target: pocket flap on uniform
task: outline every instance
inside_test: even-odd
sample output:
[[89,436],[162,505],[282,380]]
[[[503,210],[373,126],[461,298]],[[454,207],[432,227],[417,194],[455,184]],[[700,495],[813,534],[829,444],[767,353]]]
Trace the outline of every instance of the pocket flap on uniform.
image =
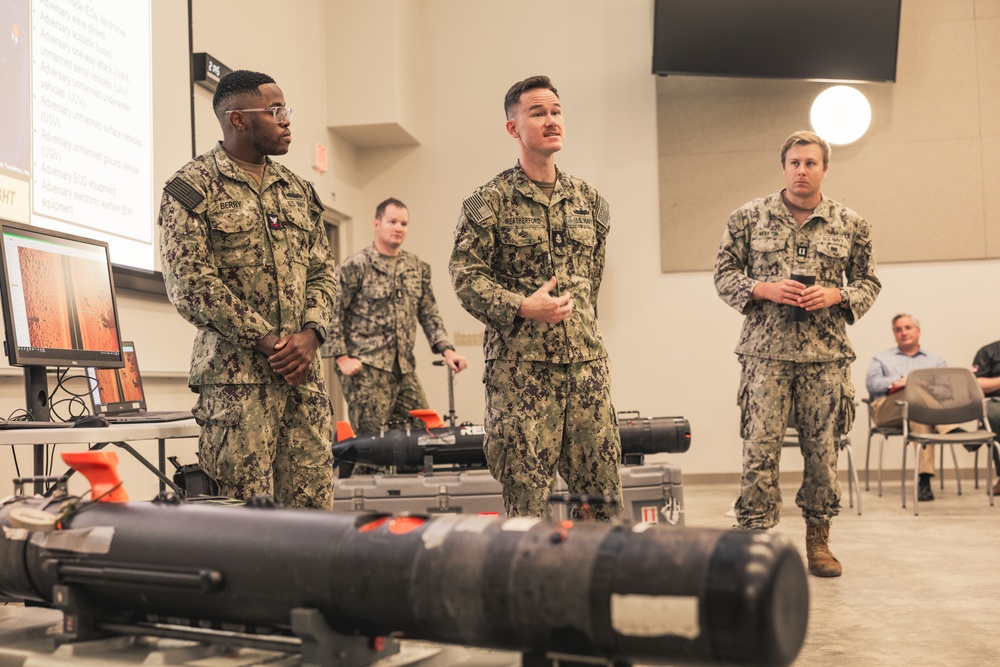
[[500,243],[513,246],[528,246],[542,243],[545,239],[545,229],[540,227],[505,227],[500,229]]
[[576,225],[570,224],[567,228],[567,232],[570,239],[585,246],[593,246],[597,243],[596,234],[592,225]]
[[760,252],[773,252],[781,250],[787,246],[786,237],[782,235],[756,235],[751,238],[751,246],[752,250]]
[[817,240],[816,247],[818,253],[831,258],[841,259],[847,257],[848,253],[848,241],[840,237],[827,237]]

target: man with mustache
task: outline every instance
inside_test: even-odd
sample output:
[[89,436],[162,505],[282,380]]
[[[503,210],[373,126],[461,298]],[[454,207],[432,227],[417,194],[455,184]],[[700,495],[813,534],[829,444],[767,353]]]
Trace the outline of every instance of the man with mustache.
[[181,315],[197,327],[188,384],[199,395],[193,412],[202,429],[199,444],[199,464],[218,484],[222,494],[244,500],[259,494],[271,495],[286,506],[331,509],[333,496],[332,444],[333,416],[317,353],[326,336],[325,327],[331,318],[337,286],[322,215],[324,209],[311,184],[269,158],[289,151],[291,111],[274,79],[262,73],[239,70],[220,79],[212,104],[223,131],[223,141],[181,168],[165,185],[159,217],[160,251],[168,296]]
[[605,263],[605,247],[610,225],[610,206],[591,185],[556,168],[555,155],[563,146],[564,126],[560,97],[548,77],[535,76],[513,85],[505,96],[506,132],[518,144],[519,162],[477,190],[463,202],[450,264],[453,285],[464,308],[487,326],[484,337],[486,402],[484,450],[492,475],[502,483],[507,516],[544,516],[557,470],[573,494],[610,497],[611,504],[574,504],[572,516],[608,520],[620,514],[622,494],[619,466],[621,447],[617,418],[611,399],[609,363],[596,318],[596,303]]

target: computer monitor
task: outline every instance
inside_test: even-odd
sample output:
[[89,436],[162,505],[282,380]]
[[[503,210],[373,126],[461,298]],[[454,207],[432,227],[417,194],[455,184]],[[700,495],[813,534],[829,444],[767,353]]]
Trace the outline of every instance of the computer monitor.
[[9,364],[25,368],[27,409],[34,420],[48,420],[47,367],[121,368],[124,362],[108,245],[104,242],[0,219],[0,264],[2,271],[0,290],[6,334],[5,347]]

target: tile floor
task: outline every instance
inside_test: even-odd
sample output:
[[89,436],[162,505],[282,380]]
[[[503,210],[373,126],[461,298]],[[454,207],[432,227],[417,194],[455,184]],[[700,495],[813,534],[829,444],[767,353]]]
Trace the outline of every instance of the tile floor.
[[[970,480],[962,480],[963,496],[957,496],[954,476],[946,477],[944,491],[934,479],[935,501],[920,503],[918,516],[913,516],[911,498],[902,509],[899,481],[884,483],[883,496],[878,498],[873,478],[871,491],[862,491],[862,516],[846,506],[847,484],[843,485],[845,506],[831,528],[831,548],[845,568],[842,578],[823,579],[810,576],[810,613],[806,641],[794,665],[798,667],[853,666],[941,666],[968,667],[1000,664],[1000,616],[995,605],[1000,605],[1000,499],[990,508],[983,481],[977,491]],[[733,524],[733,518],[725,515],[736,493],[736,485],[684,485],[687,526],[726,528]],[[797,484],[782,485],[785,506],[782,520],[773,531],[787,535],[798,545],[804,558],[805,527],[794,501]]]

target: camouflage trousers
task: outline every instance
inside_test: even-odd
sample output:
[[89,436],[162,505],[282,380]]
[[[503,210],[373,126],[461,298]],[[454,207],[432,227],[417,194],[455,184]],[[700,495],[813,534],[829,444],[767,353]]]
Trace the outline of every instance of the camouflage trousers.
[[[502,483],[505,509],[508,516],[547,516],[549,494],[554,490],[557,470],[571,493],[610,496],[616,504],[610,507],[596,505],[588,514],[599,520],[608,520],[621,514],[622,490],[619,469],[621,446],[617,417],[610,396],[609,370],[607,358],[572,364],[487,360],[485,371],[486,406],[484,450],[491,474]],[[582,518],[579,505],[571,509],[573,518]]]
[[236,385],[203,385],[198,387],[199,396],[193,414],[202,428],[199,443],[199,462],[203,470],[219,484],[220,494],[244,500],[266,493],[288,507],[331,509],[333,502],[332,434],[333,430],[332,404],[324,382],[311,382],[295,387],[282,383]]
[[743,440],[743,472],[739,497],[736,503],[736,514],[740,527],[768,529],[778,524],[782,503],[778,474],[783,437],[788,423],[794,423],[799,435],[799,445],[804,461],[803,480],[795,499],[808,525],[827,524],[840,511],[840,487],[837,475],[840,436],[850,430],[854,417],[854,388],[850,381],[850,360],[810,363],[779,361],[747,356],[741,358],[742,374],[738,397],[741,414],[741,436]]
[[380,432],[383,424],[390,422],[403,422],[410,418],[410,410],[428,408],[428,403],[421,385],[415,373],[402,374],[397,371],[387,371],[363,364],[361,370],[351,376],[346,376],[337,369],[337,373],[348,407],[350,422],[357,435],[366,435]]

